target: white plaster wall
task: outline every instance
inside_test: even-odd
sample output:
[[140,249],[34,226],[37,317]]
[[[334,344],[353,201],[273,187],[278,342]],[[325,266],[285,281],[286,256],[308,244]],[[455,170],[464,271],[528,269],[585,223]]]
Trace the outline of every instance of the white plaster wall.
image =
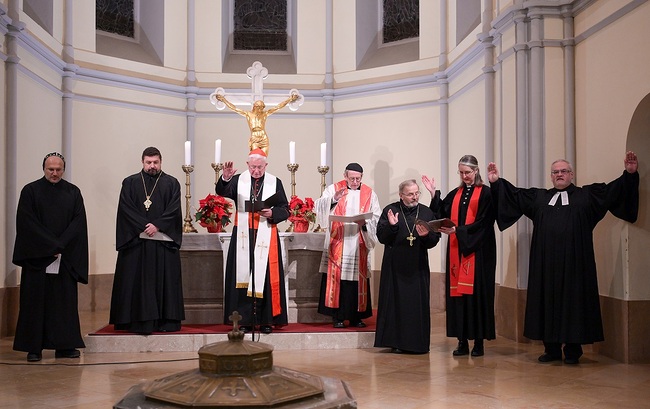
[[[644,39],[650,37],[650,3],[644,3],[632,12],[590,35],[576,46],[576,82],[577,156],[576,177],[579,184],[610,181],[622,174],[625,149],[645,149],[639,159],[643,187],[647,177],[648,157],[647,145],[643,147],[629,146],[626,140],[631,117],[636,107],[650,91],[650,47]],[[634,229],[640,226],[629,226],[608,214],[594,231],[595,246],[601,293],[617,298],[634,300],[650,298],[650,283],[647,279],[647,268],[650,264],[648,226],[641,226],[645,234],[638,234],[630,259],[634,260],[630,266],[629,278],[622,273],[627,270],[625,252],[626,228]],[[582,31],[608,19],[614,5],[609,2],[599,1],[596,7],[590,8],[576,20],[576,28]],[[640,211],[647,215],[649,204],[641,202]]]

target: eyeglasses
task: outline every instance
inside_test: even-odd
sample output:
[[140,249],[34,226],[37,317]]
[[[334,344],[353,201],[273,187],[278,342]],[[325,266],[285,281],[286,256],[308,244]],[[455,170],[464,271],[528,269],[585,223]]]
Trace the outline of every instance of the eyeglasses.
[[405,196],[410,198],[417,197],[422,193],[418,191],[417,192],[405,193],[401,193],[401,195]]
[[552,175],[556,175],[561,174],[563,175],[572,173],[573,172],[569,169],[562,169],[558,170],[552,170],[551,173]]
[[471,170],[469,171],[458,171],[457,173],[462,176],[467,176],[475,172],[475,170]]

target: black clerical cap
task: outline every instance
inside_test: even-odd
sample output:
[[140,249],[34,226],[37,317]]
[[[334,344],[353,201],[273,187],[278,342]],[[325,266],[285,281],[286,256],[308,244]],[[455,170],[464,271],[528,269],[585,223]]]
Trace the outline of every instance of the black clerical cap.
[[347,165],[345,169],[358,172],[363,173],[363,169],[361,165],[357,163],[351,163]]

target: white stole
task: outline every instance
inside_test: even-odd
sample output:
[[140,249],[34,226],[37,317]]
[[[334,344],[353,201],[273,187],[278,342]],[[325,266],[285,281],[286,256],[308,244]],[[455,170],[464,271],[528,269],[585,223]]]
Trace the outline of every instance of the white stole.
[[[237,244],[238,248],[235,252],[237,256],[236,288],[248,288],[248,296],[253,296],[253,283],[255,290],[255,298],[262,298],[265,282],[271,235],[271,227],[266,217],[260,216],[254,251],[254,284],[253,277],[250,273],[250,264],[249,213],[245,211],[245,202],[250,200],[251,184],[251,173],[247,170],[239,176],[237,190],[237,215],[238,225]],[[276,177],[266,172],[264,179],[261,200],[264,200],[276,193]]]

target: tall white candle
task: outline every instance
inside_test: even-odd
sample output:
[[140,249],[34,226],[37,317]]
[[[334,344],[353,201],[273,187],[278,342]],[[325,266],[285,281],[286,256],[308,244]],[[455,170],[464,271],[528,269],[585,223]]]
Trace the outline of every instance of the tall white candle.
[[218,139],[216,140],[215,141],[215,163],[217,164],[221,163],[221,141],[222,140]]
[[190,141],[186,141],[185,144],[185,165],[189,166],[190,164],[191,166],[191,143]]
[[294,141],[290,141],[289,148],[289,160],[290,164],[294,164],[296,163],[295,154],[295,143]]
[[326,156],[326,143],[321,143],[320,160],[320,166],[322,167],[326,166],[327,161]]

